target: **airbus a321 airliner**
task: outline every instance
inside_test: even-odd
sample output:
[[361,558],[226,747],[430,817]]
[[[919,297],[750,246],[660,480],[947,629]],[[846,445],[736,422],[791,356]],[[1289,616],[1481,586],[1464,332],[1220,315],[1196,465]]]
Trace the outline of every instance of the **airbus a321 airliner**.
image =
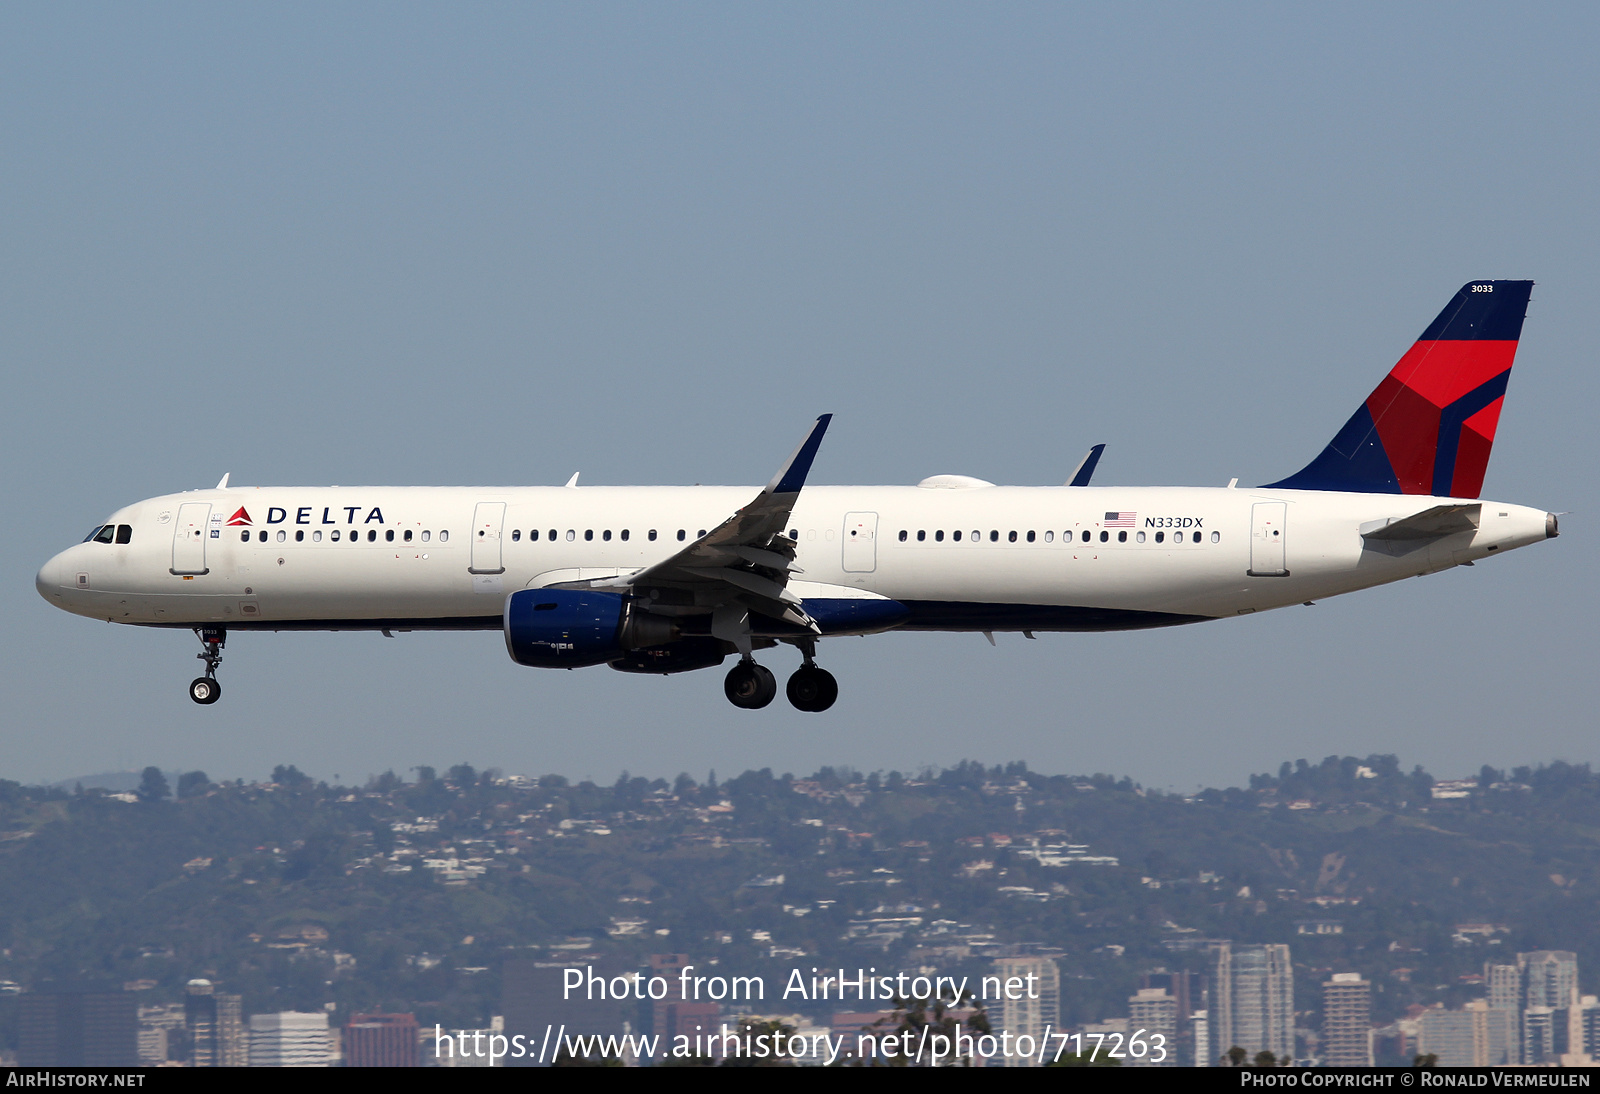
[[763,708],[776,696],[776,678],[754,656],[781,643],[797,647],[804,663],[787,681],[787,699],[801,711],[826,711],[838,697],[837,681],[814,660],[819,638],[903,630],[972,631],[1100,631],[1190,624],[1298,604],[1473,562],[1557,535],[1556,514],[1478,499],[1533,283],[1485,280],[1466,284],[1313,461],[1295,475],[1255,488],[1089,488],[1099,445],[1063,488],[1004,487],[964,476],[940,475],[913,486],[805,486],[831,415],[823,415],[765,489],[714,487],[578,487],[468,488],[228,488],[163,496],[126,507],[42,567],[35,582],[43,598],[69,612],[111,622],[195,630],[206,672],[189,686],[195,703],[214,704],[221,693],[215,674],[228,630],[500,629],[514,662],[548,669],[606,665],[623,672],[668,674],[718,666],[737,653],[724,692],[738,708]]

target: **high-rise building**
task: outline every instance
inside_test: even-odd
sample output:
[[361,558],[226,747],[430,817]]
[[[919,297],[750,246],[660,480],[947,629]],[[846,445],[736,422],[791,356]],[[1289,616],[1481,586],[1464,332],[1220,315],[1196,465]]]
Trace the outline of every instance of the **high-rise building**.
[[1522,1045],[1523,975],[1518,964],[1486,962],[1484,968],[1487,1006],[1492,1010],[1508,1013],[1512,1029],[1509,1063],[1518,1064],[1523,1062]]
[[282,1012],[252,1015],[250,1019],[249,1067],[328,1067],[334,1064],[332,1031],[329,1027],[327,1012]]
[[660,1000],[654,1000],[652,1007],[652,1033],[659,1038],[667,1034],[668,1014],[667,1008],[682,1001],[682,970],[693,963],[687,954],[654,954],[648,959],[652,977],[660,977],[666,985],[666,993]]
[[90,982],[44,984],[20,996],[18,1018],[18,1066],[42,1066],[123,1067],[138,1065],[137,1015],[135,997],[114,983]]
[[1580,996],[1580,1008],[1584,1037],[1582,1051],[1592,1057],[1600,1056],[1600,999],[1591,995]]
[[1474,1014],[1465,1010],[1447,1010],[1439,1005],[1427,1010],[1419,1019],[1418,1055],[1433,1055],[1439,1067],[1467,1067],[1480,1066],[1477,1050],[1478,1044],[1474,1029]]
[[1207,977],[1202,973],[1186,971],[1168,971],[1162,967],[1141,975],[1139,988],[1162,988],[1172,995],[1177,1004],[1177,1019],[1180,1027],[1188,1023],[1193,1013],[1206,1007]]
[[1178,1054],[1179,1044],[1178,1000],[1164,988],[1142,988],[1129,999],[1130,1010],[1129,1027],[1132,1034],[1136,1034],[1147,1048],[1143,1055],[1135,1055],[1133,1035],[1123,1050],[1127,1055],[1123,1063],[1132,1066],[1180,1066]]
[[1489,1007],[1487,999],[1468,1002],[1461,1010],[1449,1010],[1437,1005],[1423,1013],[1419,1019],[1417,1053],[1436,1056],[1439,1066],[1484,1067],[1506,1065],[1516,1052],[1516,1032],[1515,1015],[1506,1009]]
[[1370,1012],[1371,985],[1357,973],[1336,973],[1323,986],[1323,1020],[1321,1054],[1323,1065],[1338,1067],[1373,1067]]
[[194,1067],[242,1067],[248,1064],[248,1042],[242,1019],[242,1000],[240,996],[216,992],[211,980],[193,979],[186,986],[184,1006],[189,1045],[189,1066]]
[[420,1030],[413,1014],[355,1014],[345,1026],[343,1036],[344,1067],[421,1067]]
[[149,1067],[162,1066],[175,1057],[174,1053],[185,1043],[184,1034],[186,1028],[185,1011],[183,1004],[154,1004],[137,1007],[138,1028],[137,1033],[140,1066]]
[[[1058,968],[1053,960],[1042,957],[1009,957],[994,959],[994,970],[1003,985],[1014,980],[1020,981],[1023,998],[1009,999],[1004,997],[1009,992],[1002,992],[993,1012],[991,1021],[994,1032],[1009,1031],[1013,1041],[1020,1037],[1029,1037],[1037,1047],[1048,1030],[1059,1030],[1060,981]],[[1004,1066],[1025,1067],[1038,1065],[1037,1048],[1031,1057],[1016,1053],[1005,1057]]]
[[1239,946],[1225,940],[1211,945],[1213,959],[1209,1010],[1213,1057],[1227,1053],[1232,1046],[1244,1049],[1249,1060],[1265,1050],[1281,1061],[1293,1059],[1294,1037],[1293,977],[1289,946],[1281,944]]
[[[539,961],[521,958],[505,961],[502,979],[502,1011],[507,1036],[522,1036],[525,1043],[535,1046],[550,1043],[560,1031],[572,1036],[622,1034],[632,1015],[637,1016],[637,1004],[630,1005],[625,1013],[624,1004],[613,999],[591,998],[587,987],[568,991],[565,985],[569,963]],[[633,970],[599,964],[592,968],[578,964],[586,972],[607,980]],[[504,1067],[530,1067],[542,1065],[537,1050],[522,1057],[505,1060]]]
[[1213,1049],[1210,1033],[1209,1012],[1204,1009],[1193,1011],[1190,1017],[1191,1040],[1190,1057],[1183,1062],[1195,1067],[1212,1067],[1217,1056]]
[[1529,1064],[1553,1062],[1563,1054],[1583,1052],[1583,1020],[1581,1011],[1576,953],[1566,951],[1534,951],[1516,955],[1521,976],[1523,1023],[1522,1038],[1523,1062]]

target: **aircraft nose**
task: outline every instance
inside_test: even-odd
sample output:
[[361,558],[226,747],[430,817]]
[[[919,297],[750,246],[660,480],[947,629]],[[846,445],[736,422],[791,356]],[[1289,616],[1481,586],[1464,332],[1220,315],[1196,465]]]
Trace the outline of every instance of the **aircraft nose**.
[[36,588],[40,595],[48,600],[60,599],[64,566],[61,556],[57,555],[43,565],[36,576]]

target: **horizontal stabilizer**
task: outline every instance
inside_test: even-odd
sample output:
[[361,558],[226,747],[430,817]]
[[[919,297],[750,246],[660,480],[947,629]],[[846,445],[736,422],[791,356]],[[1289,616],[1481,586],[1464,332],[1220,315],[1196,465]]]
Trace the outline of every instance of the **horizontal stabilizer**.
[[1406,518],[1389,518],[1365,523],[1360,526],[1360,535],[1370,541],[1393,541],[1435,539],[1462,532],[1474,531],[1480,526],[1481,504],[1456,504],[1437,506]]

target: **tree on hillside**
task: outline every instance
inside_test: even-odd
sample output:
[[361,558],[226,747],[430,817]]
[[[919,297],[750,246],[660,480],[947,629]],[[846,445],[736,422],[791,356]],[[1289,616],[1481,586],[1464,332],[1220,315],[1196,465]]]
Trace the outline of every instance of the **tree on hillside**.
[[171,796],[171,791],[168,783],[158,766],[149,766],[143,770],[141,782],[137,792],[140,797],[147,801],[157,801]]

